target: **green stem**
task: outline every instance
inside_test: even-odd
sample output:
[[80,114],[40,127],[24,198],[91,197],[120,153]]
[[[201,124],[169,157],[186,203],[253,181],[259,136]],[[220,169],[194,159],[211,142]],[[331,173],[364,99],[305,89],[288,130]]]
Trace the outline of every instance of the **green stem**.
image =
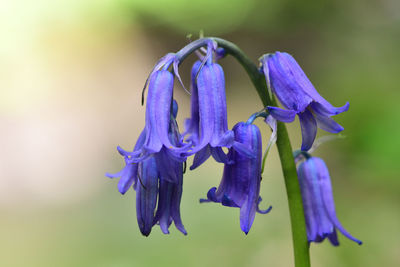
[[[305,220],[302,201],[292,149],[285,123],[278,122],[277,137],[277,146],[282,167],[287,193],[292,231],[295,265],[297,267],[310,267],[309,249],[309,245],[307,240]],[[269,96],[265,78],[263,73],[260,72],[255,64],[244,54],[242,50],[232,43],[223,39],[211,37],[219,46],[224,48],[226,52],[236,58],[246,71],[255,87],[264,106],[277,106],[276,100],[272,97]]]

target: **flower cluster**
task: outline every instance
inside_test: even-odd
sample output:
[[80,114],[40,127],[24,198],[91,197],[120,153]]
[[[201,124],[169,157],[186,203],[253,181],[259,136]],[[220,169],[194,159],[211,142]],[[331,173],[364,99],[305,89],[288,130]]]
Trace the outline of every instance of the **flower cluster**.
[[[303,156],[311,148],[318,128],[335,133],[344,129],[329,117],[348,110],[348,103],[340,108],[336,108],[319,95],[297,63],[289,54],[279,52],[261,57],[261,73],[265,74],[266,84],[277,97],[285,109],[269,106],[254,114],[245,122],[239,122],[230,130],[228,126],[224,71],[217,61],[225,55],[225,50],[217,45],[216,40],[204,38],[191,43],[177,53],[169,53],[157,63],[147,79],[143,93],[147,87],[145,126],[132,151],[117,148],[125,161],[125,167],[117,174],[105,174],[111,178],[120,177],[118,188],[122,195],[132,186],[136,192],[136,205],[138,225],[142,234],[148,237],[154,225],[158,224],[163,233],[167,234],[173,221],[177,229],[186,235],[186,231],[182,223],[180,209],[184,171],[188,157],[195,156],[189,169],[194,170],[211,157],[218,162],[224,164],[222,179],[218,187],[214,187],[209,190],[205,199],[199,202],[215,202],[230,207],[240,208],[240,226],[245,235],[249,232],[257,212],[263,214],[268,213],[271,209],[262,210],[258,207],[261,201],[260,192],[261,175],[264,164],[262,152],[262,140],[260,130],[253,122],[257,117],[263,117],[272,130],[271,138],[267,146],[264,158],[277,137],[277,121],[292,122],[297,114],[299,116],[303,139],[302,150]],[[336,218],[327,168],[319,158],[308,158],[297,167],[305,209],[305,215],[309,241],[321,242],[327,236],[334,245],[338,245],[335,228],[354,241],[359,242],[346,232]],[[183,84],[178,71],[179,66],[186,56],[195,51],[200,59],[194,63],[191,72],[191,116],[185,122],[185,130],[181,135],[176,119],[179,106],[173,98],[173,87],[175,76]],[[228,153],[224,152],[223,148],[227,149]]]
[[[146,236],[150,234],[152,227],[158,223],[163,233],[169,233],[168,227],[173,222],[182,233],[186,234],[180,215],[180,202],[182,194],[183,174],[183,166],[189,156],[194,155],[193,165],[189,169],[194,170],[211,156],[218,162],[225,164],[224,180],[232,190],[217,193],[218,197],[214,195],[209,201],[221,202],[225,206],[240,207],[241,211],[240,220],[243,231],[247,234],[254,219],[256,211],[264,213],[258,209],[261,174],[261,134],[255,125],[236,127],[232,130],[228,130],[224,72],[222,68],[216,61],[222,53],[211,40],[207,45],[206,55],[200,55],[200,61],[196,61],[192,67],[191,92],[191,117],[187,119],[185,132],[181,135],[176,121],[178,105],[173,98],[174,73],[180,81],[177,66],[180,62],[176,54],[168,54],[157,63],[150,75],[146,84],[148,88],[146,107],[146,124],[133,150],[128,152],[118,146],[119,153],[124,156],[126,165],[123,170],[115,174],[106,174],[110,178],[121,177],[118,186],[120,193],[124,194],[132,185],[136,192],[137,220],[142,234]],[[227,156],[223,150],[224,146],[230,150]],[[172,64],[174,68],[173,75],[168,69]]]

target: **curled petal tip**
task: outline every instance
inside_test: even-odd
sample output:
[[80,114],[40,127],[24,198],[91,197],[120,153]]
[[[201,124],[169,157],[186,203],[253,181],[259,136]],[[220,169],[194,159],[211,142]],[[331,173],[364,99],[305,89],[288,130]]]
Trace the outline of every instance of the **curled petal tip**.
[[117,147],[117,151],[118,151],[120,155],[125,156],[126,156],[132,153],[130,152],[129,152],[123,149],[122,147],[118,146]]
[[118,145],[117,148],[117,150],[123,157],[125,153],[126,152],[123,148]]
[[105,172],[105,176],[112,179],[113,178],[117,177],[112,174],[107,172],[106,174]]
[[260,208],[258,206],[257,208],[257,212],[261,214],[265,214],[269,213],[272,209],[272,206],[269,207],[265,210],[258,209]]
[[343,107],[339,108],[341,112],[339,112],[339,113],[348,111],[349,107],[349,102],[346,102],[346,103]]
[[283,109],[276,107],[268,106],[267,109],[271,116],[277,120],[287,123],[293,122],[295,118],[296,114],[296,111],[293,110]]
[[259,196],[258,201],[256,205],[256,211],[261,214],[265,214],[270,212],[272,208],[272,206],[269,207],[265,210],[261,210],[259,207],[260,202],[261,204],[262,198],[260,197]]

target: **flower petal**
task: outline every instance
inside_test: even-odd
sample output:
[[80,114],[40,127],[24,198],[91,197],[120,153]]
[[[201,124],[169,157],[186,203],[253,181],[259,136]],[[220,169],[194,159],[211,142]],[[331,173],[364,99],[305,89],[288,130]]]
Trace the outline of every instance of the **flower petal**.
[[301,128],[302,134],[302,144],[301,149],[302,151],[306,151],[310,149],[311,148],[316,136],[317,132],[317,124],[315,119],[311,112],[309,110],[305,110],[304,112],[298,114],[300,121]]
[[233,146],[234,150],[238,152],[242,155],[250,159],[255,159],[257,155],[256,151],[250,148],[249,146],[239,142],[235,141],[233,144]]
[[153,224],[155,207],[156,207],[158,191],[158,178],[156,162],[154,158],[152,157],[141,163],[141,168],[138,169],[141,173],[141,180],[143,184],[138,184],[136,191],[136,201],[137,219],[140,230],[143,235],[147,236],[150,234]]
[[155,216],[153,220],[153,225],[157,223],[158,222],[160,226],[161,230],[164,234],[169,234],[169,230],[168,229],[171,223],[170,221],[171,201],[172,197],[173,187],[174,184],[166,180],[160,179],[159,184],[159,195],[158,200],[157,211]]
[[316,164],[318,164],[319,172],[319,177],[321,189],[321,193],[324,207],[326,211],[329,218],[337,229],[344,235],[351,240],[361,245],[362,243],[361,241],[353,237],[350,233],[345,230],[337,218],[336,214],[335,209],[332,190],[329,173],[328,169],[322,159],[316,158]]
[[210,145],[214,147],[225,147],[230,148],[232,145],[234,141],[234,135],[233,131],[229,130],[227,130],[216,139],[214,141],[216,142],[210,142]]
[[231,199],[228,195],[224,194],[221,200],[221,204],[224,206],[231,207],[239,207],[239,205],[235,203],[235,201]]
[[232,164],[234,162],[230,160],[229,159],[222,149],[221,147],[210,147],[210,150],[211,154],[216,161],[220,163],[228,164]]
[[190,167],[190,170],[194,170],[195,169],[207,160],[211,155],[211,153],[209,145],[203,148],[203,149],[196,153],[194,158],[193,163]]
[[279,58],[282,65],[284,69],[290,70],[292,79],[297,82],[297,83],[301,88],[304,94],[313,99],[316,101],[327,101],[323,98],[320,95],[310,81],[300,66],[294,58],[289,54],[284,52],[285,53],[276,52],[278,58]]
[[295,118],[296,114],[297,113],[293,110],[289,110],[283,109],[276,107],[268,106],[267,108],[271,116],[275,118],[277,120],[287,123],[293,122]]
[[124,169],[124,171],[118,184],[118,189],[121,194],[125,194],[129,188],[133,185],[134,181],[136,184],[138,168],[138,164],[127,164]]
[[329,235],[327,236],[329,240],[333,246],[339,246],[339,242],[338,240],[336,228],[331,234],[327,234]]
[[240,210],[240,226],[242,231],[247,235],[253,223],[255,216],[256,209],[251,205],[253,204],[248,201],[250,200],[246,200],[243,204]]
[[[177,229],[183,233],[184,235],[188,235],[183,225],[181,218],[180,210],[180,206],[182,194],[183,177],[183,173],[179,171],[178,182],[178,183],[174,185],[174,188],[172,196],[171,209],[171,216]],[[182,170],[182,164],[176,166],[176,168],[179,168],[179,170]]]
[[146,138],[145,130],[143,130],[140,135],[138,139],[132,152],[128,152],[124,150],[118,146],[117,148],[121,155],[123,155],[125,159],[125,167],[119,172],[114,174],[106,173],[106,176],[110,178],[121,177],[118,185],[118,189],[121,194],[125,194],[126,192],[132,185],[134,182],[136,185],[137,179],[138,166],[136,163],[132,163],[128,156],[128,154],[140,153],[140,151]]
[[168,181],[172,183],[177,183],[178,177],[177,178],[177,173],[174,165],[178,163],[174,162],[168,154],[167,150],[164,146],[159,153],[154,154],[154,158],[156,159],[157,169],[159,173],[160,178],[164,180]]
[[331,116],[339,114],[348,110],[349,108],[349,102],[345,102],[347,103],[343,106],[338,108],[333,106],[328,102],[327,101],[325,102],[312,102],[311,105],[312,110],[317,114],[321,115],[322,116]]
[[216,193],[217,189],[218,188],[214,187],[210,189],[207,194],[207,199],[208,199],[212,201],[217,202],[221,201],[221,200],[217,198]]
[[332,118],[326,116],[322,116],[316,113],[315,116],[315,118],[317,122],[317,126],[321,129],[328,132],[334,133],[338,133],[344,130],[344,128],[333,120]]

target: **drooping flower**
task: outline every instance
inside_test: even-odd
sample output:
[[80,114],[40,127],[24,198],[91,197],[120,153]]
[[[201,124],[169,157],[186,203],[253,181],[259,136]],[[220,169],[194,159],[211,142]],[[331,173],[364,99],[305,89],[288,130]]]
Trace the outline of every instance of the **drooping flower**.
[[[182,223],[180,213],[180,204],[182,193],[184,158],[180,158],[175,155],[167,148],[164,145],[158,152],[154,153],[138,162],[133,161],[125,151],[119,151],[124,156],[126,165],[121,171],[115,174],[106,174],[109,178],[121,177],[118,186],[119,190],[123,195],[133,183],[136,194],[136,199],[137,219],[140,230],[143,235],[148,236],[152,228],[155,224],[159,224],[163,233],[168,234],[168,228],[173,221],[177,229],[186,235],[186,231]],[[178,107],[174,100],[171,115],[171,119],[169,123],[168,134],[168,138],[173,146],[177,146],[181,139],[177,125],[175,120]],[[142,151],[144,145],[147,138],[147,128],[142,131],[133,151],[128,153],[133,154],[138,151]]]
[[171,72],[167,70],[174,60],[174,54],[169,54],[161,59],[151,73],[147,82],[148,86],[148,91],[146,107],[146,114],[145,125],[146,137],[141,148],[139,150],[131,152],[126,151],[119,147],[118,150],[123,154],[128,156],[132,162],[138,162],[143,160],[155,153],[159,152],[165,148],[169,154],[180,160],[182,160],[181,154],[186,151],[192,145],[183,143],[179,140],[174,145],[170,139],[169,130],[171,122],[171,111],[173,107],[172,105],[174,76]]
[[230,148],[234,140],[233,132],[228,130],[224,72],[221,66],[213,61],[213,55],[216,49],[213,43],[208,44],[208,51],[203,62],[199,61],[195,62],[193,66],[191,76],[192,80],[191,87],[192,94],[191,99],[191,118],[186,120],[186,130],[185,135],[189,135],[188,140],[193,143],[194,147],[186,155],[196,154],[193,163],[190,169],[194,169],[200,165],[212,155],[217,162],[228,163],[227,155],[223,152],[222,147]]
[[259,130],[256,125],[239,122],[234,126],[233,131],[235,135],[235,142],[229,150],[228,155],[229,160],[232,160],[233,164],[225,164],[224,169],[223,176],[218,189],[214,187],[209,190],[207,195],[207,199],[201,199],[200,202],[218,202],[225,206],[240,208],[240,225],[243,232],[247,234],[251,227],[254,220],[256,211],[264,214],[270,211],[271,207],[264,211],[260,210],[258,206],[261,201],[260,195],[259,197],[261,176],[262,146],[261,135]]
[[337,218],[336,214],[329,172],[327,167],[322,158],[312,157],[305,153],[306,159],[298,165],[297,169],[299,182],[301,190],[303,204],[307,231],[307,237],[309,242],[321,242],[327,237],[334,246],[338,246],[337,229],[345,236],[351,240],[361,245],[363,243],[351,235],[345,230]]
[[[168,150],[164,147],[163,149],[165,154],[161,157],[159,157],[159,153],[155,154],[158,170],[159,168],[159,194],[157,211],[155,215],[154,222],[159,224],[162,231],[165,235],[169,233],[168,229],[173,220],[177,229],[186,235],[187,233],[182,223],[180,212],[180,205],[182,194],[184,162],[185,158],[177,158],[168,152]],[[175,119],[178,111],[178,107],[175,101],[173,103],[172,119],[170,123],[169,134],[172,145],[177,146],[181,140],[181,136]]]
[[278,120],[285,122],[292,122],[297,114],[299,117],[302,134],[302,150],[306,151],[310,149],[314,141],[317,131],[317,127],[332,133],[337,133],[343,130],[343,127],[330,118],[330,117],[348,110],[349,106],[348,102],[343,106],[338,108],[333,106],[319,94],[296,61],[292,56],[287,53],[277,52],[273,54],[267,54],[261,58],[262,67],[268,85],[281,103],[287,110],[281,109],[277,107],[268,107],[269,113]]

